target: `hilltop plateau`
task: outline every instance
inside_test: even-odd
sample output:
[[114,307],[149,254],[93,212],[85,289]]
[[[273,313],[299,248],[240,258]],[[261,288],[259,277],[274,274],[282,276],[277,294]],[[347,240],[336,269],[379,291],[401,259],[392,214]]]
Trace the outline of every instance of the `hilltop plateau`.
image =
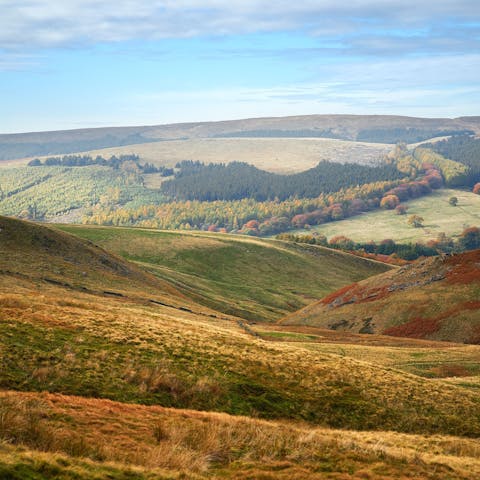
[[436,119],[380,115],[308,115],[304,116],[258,118],[213,122],[184,123],[153,126],[123,127],[114,127],[44,132],[9,134],[0,135],[0,160],[9,160],[17,158],[90,151],[103,148],[124,146],[169,140],[184,140],[204,138],[229,138],[248,137],[259,138],[312,137],[329,138],[367,142],[394,143],[401,141],[412,143],[443,135],[467,131],[480,132],[478,117],[463,117],[455,119]]

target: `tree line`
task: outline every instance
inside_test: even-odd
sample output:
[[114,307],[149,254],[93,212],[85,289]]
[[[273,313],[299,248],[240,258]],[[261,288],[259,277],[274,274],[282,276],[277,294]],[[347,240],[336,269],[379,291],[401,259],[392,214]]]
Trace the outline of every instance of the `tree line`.
[[163,193],[178,201],[195,200],[202,201],[231,200],[239,200],[245,198],[252,198],[259,202],[277,199],[283,201],[289,198],[316,198],[319,194],[338,191],[345,188],[382,181],[393,181],[406,177],[403,173],[398,171],[394,164],[384,164],[377,166],[368,166],[356,164],[345,164],[323,161],[313,168],[297,174],[281,175],[264,171],[246,163],[240,162],[234,162],[227,164],[206,164],[196,161],[184,161],[177,164],[174,178],[162,183],[161,189]]
[[457,253],[480,248],[480,228],[476,227],[467,227],[456,240],[449,237],[442,233],[435,239],[429,241],[425,244],[421,242],[397,243],[391,239],[385,239],[378,242],[373,241],[365,242],[356,242],[343,235],[336,235],[328,240],[324,235],[314,233],[310,234],[297,235],[290,233],[282,233],[275,237],[280,240],[298,243],[303,243],[327,247],[371,257],[371,258],[388,256],[394,263],[395,259],[410,261],[423,257],[434,256],[440,254],[445,254]]
[[470,135],[459,135],[431,144],[423,145],[447,158],[463,164],[468,170],[465,179],[464,186],[471,187],[480,181],[480,139]]
[[55,166],[70,167],[80,167],[96,165],[104,166],[112,168],[116,170],[120,169],[123,165],[129,163],[136,168],[142,173],[146,174],[155,173],[160,173],[163,177],[172,176],[175,171],[171,168],[160,166],[156,166],[150,163],[141,164],[139,155],[134,154],[117,155],[111,155],[108,159],[98,155],[95,157],[88,155],[68,155],[47,157],[43,162],[38,158],[31,160],[27,165],[30,167]]

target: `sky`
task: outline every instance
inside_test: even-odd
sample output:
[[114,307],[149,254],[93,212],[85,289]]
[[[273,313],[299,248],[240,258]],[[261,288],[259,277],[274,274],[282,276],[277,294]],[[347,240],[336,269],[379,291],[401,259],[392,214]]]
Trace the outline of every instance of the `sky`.
[[228,0],[61,0],[0,0],[0,133],[217,120],[271,116],[318,114],[389,114],[431,117],[451,117],[480,114],[480,0]]

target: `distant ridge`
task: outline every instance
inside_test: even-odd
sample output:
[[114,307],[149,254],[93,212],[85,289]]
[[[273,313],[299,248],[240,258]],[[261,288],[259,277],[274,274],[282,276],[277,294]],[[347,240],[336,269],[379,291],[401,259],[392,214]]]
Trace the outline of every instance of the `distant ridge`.
[[36,156],[67,154],[104,148],[170,140],[183,140],[196,138],[249,137],[283,138],[288,137],[319,137],[370,142],[393,143],[404,141],[411,143],[441,135],[466,132],[480,133],[480,124],[478,117],[442,118],[424,118],[378,115],[308,115],[300,116],[254,118],[213,122],[196,122],[146,126],[114,127],[8,134],[0,134],[0,160],[8,160]]

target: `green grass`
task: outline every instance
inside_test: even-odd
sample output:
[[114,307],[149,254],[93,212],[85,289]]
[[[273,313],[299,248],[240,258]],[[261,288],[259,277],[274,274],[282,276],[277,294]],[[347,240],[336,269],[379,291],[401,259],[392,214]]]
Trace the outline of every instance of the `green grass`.
[[[396,215],[393,210],[371,212],[344,220],[313,227],[308,232],[314,231],[322,234],[329,238],[338,235],[344,235],[352,240],[360,242],[373,240],[380,241],[388,238],[400,243],[405,242],[426,241],[437,237],[439,233],[443,232],[449,236],[459,235],[467,226],[480,226],[480,196],[467,191],[448,189],[438,190],[427,196],[407,202],[408,210],[406,215]],[[413,214],[419,215],[425,219],[424,228],[414,228],[407,224],[407,218]],[[448,201],[451,196],[455,196],[459,199],[457,207],[450,206]],[[302,230],[298,233],[308,233]]]
[[256,330],[261,336],[263,338],[269,338],[283,340],[306,341],[310,341],[319,339],[318,335],[312,335],[299,333],[289,332],[267,331],[260,331]]
[[131,228],[116,228],[73,226],[60,226],[63,230],[89,240],[112,252],[139,263],[156,275],[169,281],[184,293],[200,303],[226,313],[257,321],[272,321],[289,312],[294,311],[344,285],[387,270],[386,266],[328,250],[307,246],[297,246],[269,240],[253,240],[246,237],[218,234],[195,234],[153,231]]

